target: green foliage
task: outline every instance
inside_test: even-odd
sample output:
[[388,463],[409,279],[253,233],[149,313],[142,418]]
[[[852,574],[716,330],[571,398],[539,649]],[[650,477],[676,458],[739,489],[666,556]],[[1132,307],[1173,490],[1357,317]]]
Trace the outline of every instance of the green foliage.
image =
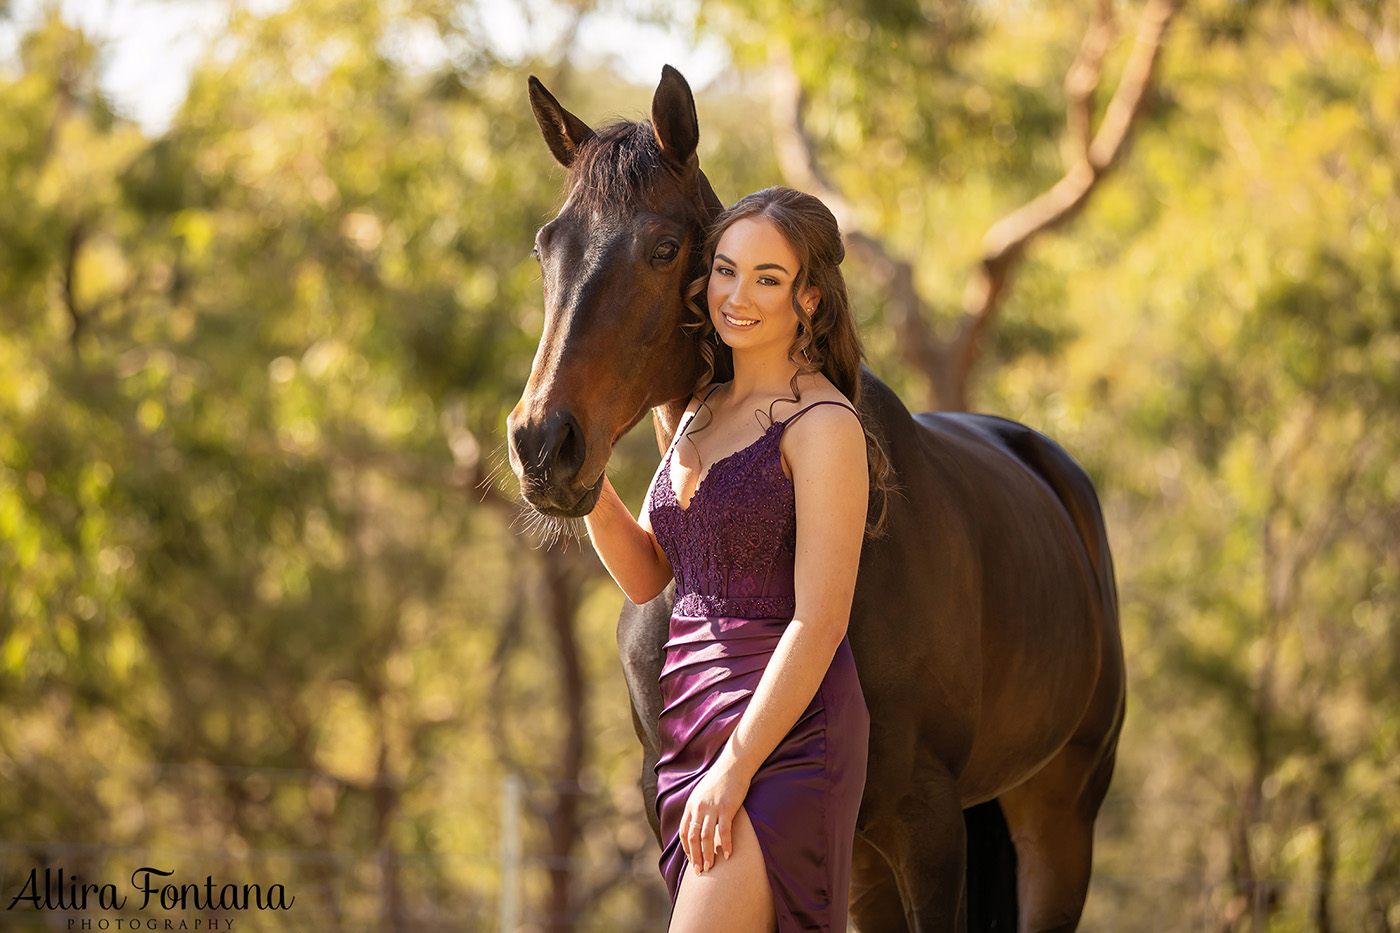
[[[519,322],[539,297],[525,245],[557,194],[522,96],[523,73],[477,81],[403,73],[379,51],[395,20],[374,4],[326,3],[233,22],[219,54],[200,67],[170,132],[154,141],[115,121],[92,89],[95,58],[83,37],[54,17],[26,40],[23,74],[0,88],[6,123],[3,212],[5,337],[0,342],[0,661],[5,667],[4,774],[0,818],[20,840],[107,846],[180,844],[209,852],[323,849],[351,854],[391,847],[445,856],[378,881],[422,887],[416,902],[465,912],[491,910],[495,874],[475,862],[494,850],[499,769],[483,721],[502,606],[492,556],[520,548],[457,477],[491,456],[472,440],[498,434],[534,345]],[[372,917],[378,908],[348,873],[293,872],[310,910]],[[543,779],[551,769],[547,726],[528,765]]]
[[[640,764],[612,636],[621,597],[583,544],[562,555],[531,550],[511,508],[502,434],[543,326],[532,236],[559,204],[561,174],[537,134],[524,91],[532,69],[580,117],[647,116],[652,90],[565,63],[502,64],[470,29],[473,5],[310,0],[264,16],[235,12],[168,133],[151,140],[116,115],[97,87],[98,50],[54,13],[24,38],[14,73],[0,79],[0,755],[0,818],[12,843],[87,845],[82,868],[99,877],[119,846],[228,853],[232,864],[296,878],[316,915],[373,927],[393,900],[405,917],[447,912],[474,929],[492,924],[500,888],[500,780],[526,777],[527,911],[539,918],[561,799],[580,798],[574,894],[581,929],[651,928],[665,909],[636,781]],[[1100,829],[1086,927],[1137,930],[1152,903],[1167,930],[1224,925],[1251,877],[1283,881],[1271,926],[1302,930],[1325,882],[1335,929],[1380,929],[1400,923],[1395,793],[1400,663],[1400,199],[1400,83],[1379,5],[1204,3],[1175,23],[1154,96],[1123,163],[1074,223],[1035,243],[1012,283],[975,394],[978,406],[1046,430],[1086,465],[1104,500],[1117,567],[1130,672],[1130,719]],[[778,181],[760,67],[773,43],[788,49],[805,84],[821,162],[891,249],[916,264],[918,286],[948,329],[987,227],[1059,178],[1065,73],[1088,19],[1083,8],[947,2],[828,4],[732,0],[704,5],[702,26],[728,41],[739,67],[699,99],[702,164],[725,202]],[[874,370],[922,407],[887,323],[883,287],[852,262],[847,271]],[[627,501],[638,502],[657,461],[649,424],[622,441],[611,469]],[[427,71],[399,53],[406,28],[426,30],[451,55]],[[1138,8],[1126,6],[1096,106],[1100,113],[1127,51]],[[574,713],[583,724],[583,765],[575,785],[555,786]],[[577,712],[565,704],[566,632],[585,688]],[[329,853],[313,866],[277,862],[287,851]],[[494,496],[469,483],[495,469]]]
[[[1187,30],[1175,39],[1164,76],[1178,107],[1142,131],[1130,160],[1089,211],[1070,244],[1048,246],[1032,259],[1029,277],[1067,283],[1048,309],[1023,289],[1013,294],[1006,316],[1080,320],[1077,339],[1044,363],[1008,357],[987,386],[992,404],[1045,429],[1089,462],[1111,518],[1132,681],[1131,714],[1109,807],[1130,809],[1135,822],[1100,839],[1101,872],[1141,871],[1151,841],[1150,874],[1165,884],[1196,876],[1197,916],[1226,916],[1242,875],[1279,880],[1273,925],[1298,930],[1316,908],[1314,882],[1326,877],[1336,928],[1367,929],[1396,904],[1395,871],[1386,849],[1395,831],[1393,758],[1376,739],[1389,734],[1400,711],[1388,686],[1397,668],[1395,547],[1400,514],[1400,384],[1400,270],[1396,266],[1395,123],[1384,118],[1400,101],[1395,75],[1344,30],[1312,21],[1313,51],[1286,43],[1289,21],[1260,14],[1249,39],[1225,48]],[[1070,276],[1061,257],[1093,250],[1109,261]],[[1130,916],[1091,898],[1093,917]],[[1321,876],[1323,837],[1336,864]]]

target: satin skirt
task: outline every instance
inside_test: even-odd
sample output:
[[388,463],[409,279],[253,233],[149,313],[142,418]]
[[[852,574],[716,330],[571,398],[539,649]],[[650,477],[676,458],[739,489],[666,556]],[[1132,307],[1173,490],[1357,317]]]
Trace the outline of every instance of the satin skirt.
[[[744,805],[757,835],[774,898],[780,933],[845,933],[856,819],[865,783],[870,720],[847,638],[842,639],[819,689],[788,734],[754,774]],[[790,619],[672,615],[660,685],[662,700],[657,806],[664,846],[659,864],[674,905],[683,873],[692,870],[679,841],[679,825],[689,794],[717,757],[745,710]]]

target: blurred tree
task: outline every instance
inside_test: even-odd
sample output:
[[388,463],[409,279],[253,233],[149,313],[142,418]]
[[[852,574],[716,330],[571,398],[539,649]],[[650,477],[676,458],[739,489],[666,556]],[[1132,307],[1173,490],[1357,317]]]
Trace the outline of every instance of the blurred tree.
[[[318,929],[491,925],[500,889],[498,787],[508,773],[525,779],[527,927],[656,929],[666,908],[636,781],[638,760],[612,633],[621,596],[585,546],[538,540],[517,512],[498,434],[526,376],[543,319],[529,242],[560,201],[560,175],[538,136],[523,92],[528,71],[550,76],[580,116],[645,111],[652,91],[576,65],[570,55],[593,4],[560,4],[567,38],[542,61],[502,61],[471,2],[311,0],[259,15],[235,8],[168,133],[150,140],[116,114],[96,85],[102,50],[52,12],[26,34],[0,88],[0,804],[11,864],[55,861],[96,878],[118,845],[210,853],[178,870],[293,876]],[[1395,681],[1400,671],[1400,390],[1397,15],[1392,4],[1202,1],[1173,20],[1126,154],[1065,232],[1021,253],[967,398],[1059,438],[1095,476],[1111,522],[1132,671],[1131,713],[1105,818],[1086,927],[1158,928],[1394,930],[1400,923]],[[797,112],[812,163],[849,204],[854,227],[902,265],[903,286],[863,259],[847,266],[875,368],[918,409],[948,374],[910,357],[910,326],[950,343],[967,282],[997,221],[1057,186],[1143,45],[1127,32],[1097,39],[1110,8],[928,2],[836,6],[712,0],[701,23],[729,43],[738,66],[699,94],[702,163],[725,201],[777,181]],[[637,501],[655,466],[655,440],[645,428],[619,444],[613,482]],[[1085,62],[1101,61],[1103,93],[1084,98]],[[787,84],[774,83],[772,49],[788,49]],[[1149,6],[1113,6],[1114,20],[1138,24]],[[928,313],[916,326],[899,289]],[[765,129],[773,99],[790,108]]]
[[[506,527],[516,510],[482,478],[488,458],[474,438],[494,434],[529,357],[535,271],[522,247],[557,196],[528,111],[516,105],[524,75],[508,73],[451,26],[453,7],[429,3],[389,11],[371,3],[325,2],[257,16],[235,9],[219,48],[194,75],[187,101],[165,137],[151,141],[115,118],[94,88],[95,47],[54,15],[25,41],[21,77],[0,89],[0,107],[20,131],[5,143],[5,378],[0,495],[7,717],[0,734],[16,795],[3,795],[4,824],[45,851],[44,843],[168,845],[179,837],[206,851],[322,850],[344,856],[297,878],[318,887],[317,924],[398,927],[432,910],[484,917],[493,903],[496,869],[449,857],[493,852],[495,786],[510,765],[543,788],[554,857],[574,858],[588,819],[622,823],[606,805],[581,815],[587,703],[607,656],[579,652],[578,613],[596,563],[521,550]],[[534,629],[555,644],[492,697],[490,663],[506,622]],[[513,760],[497,760],[483,716],[494,711],[519,731],[522,711],[557,699],[561,714],[531,718],[531,736]],[[459,51],[433,72],[394,57],[407,32]],[[375,896],[359,892],[343,858],[372,864]],[[511,579],[526,597],[514,617],[502,582]],[[556,901],[556,917],[581,905]],[[501,571],[525,557],[521,575]]]
[[[1100,845],[1101,874],[1154,875],[1177,888],[1166,903],[1185,903],[1209,929],[1393,929],[1400,917],[1394,761],[1388,751],[1398,719],[1392,685],[1400,658],[1397,593],[1400,546],[1400,341],[1400,282],[1394,232],[1400,216],[1396,185],[1397,70],[1345,16],[1293,7],[1257,10],[1247,33],[1224,42],[1206,28],[1184,31],[1163,65],[1170,103],[1141,133],[1132,160],[1078,225],[1078,235],[1030,257],[1004,315],[1072,321],[1075,336],[1042,358],[1007,355],[986,385],[994,409],[1045,428],[1088,462],[1110,514],[1132,671],[1133,707]],[[1091,898],[1090,921],[1121,926],[1142,907]]]

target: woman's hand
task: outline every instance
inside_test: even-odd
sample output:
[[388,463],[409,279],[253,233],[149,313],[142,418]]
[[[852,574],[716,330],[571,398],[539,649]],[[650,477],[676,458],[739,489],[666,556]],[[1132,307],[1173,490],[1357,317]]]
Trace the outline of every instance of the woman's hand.
[[699,874],[712,867],[719,852],[727,859],[732,853],[732,831],[734,819],[747,794],[751,780],[741,769],[726,765],[722,756],[704,775],[690,794],[681,819],[679,831],[681,847]]

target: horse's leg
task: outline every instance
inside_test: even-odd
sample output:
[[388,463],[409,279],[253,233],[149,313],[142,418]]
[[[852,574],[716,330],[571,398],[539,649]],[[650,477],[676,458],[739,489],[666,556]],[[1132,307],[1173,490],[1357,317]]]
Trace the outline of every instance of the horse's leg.
[[968,842],[967,885],[965,897],[969,933],[1011,932],[1016,928],[1018,915],[1016,896],[1016,852],[999,801],[991,800],[963,810]]
[[854,841],[849,911],[859,933],[910,933],[895,876],[889,864],[877,848],[857,835]]
[[966,853],[966,830],[955,781],[947,774],[928,777],[900,801],[884,819],[872,819],[863,831],[893,867],[909,933],[962,933],[967,922],[963,900]]
[[642,746],[641,786],[647,819],[659,844],[663,846],[657,812],[657,778],[654,769],[659,757],[659,722],[661,707],[659,680],[665,657],[665,644],[668,637],[674,590],[674,581],[658,596],[641,606],[625,600],[619,619],[617,630],[619,653],[630,696],[634,729]]
[[1027,782],[1001,795],[1000,800],[1016,851],[1020,933],[1048,933],[1052,931],[1072,931],[1077,927],[1087,894],[1092,862],[1093,829],[1096,816],[1109,785],[1114,763],[1116,743],[1081,743],[1072,741]]

